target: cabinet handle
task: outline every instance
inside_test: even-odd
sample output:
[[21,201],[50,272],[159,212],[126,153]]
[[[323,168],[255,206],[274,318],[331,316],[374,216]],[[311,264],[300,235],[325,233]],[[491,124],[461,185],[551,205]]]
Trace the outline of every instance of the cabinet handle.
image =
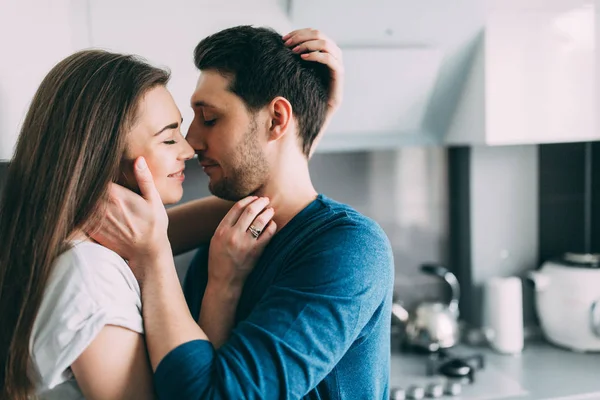
[[600,316],[599,314],[600,300],[595,300],[592,304],[590,308],[590,326],[593,333],[598,337],[600,337]]

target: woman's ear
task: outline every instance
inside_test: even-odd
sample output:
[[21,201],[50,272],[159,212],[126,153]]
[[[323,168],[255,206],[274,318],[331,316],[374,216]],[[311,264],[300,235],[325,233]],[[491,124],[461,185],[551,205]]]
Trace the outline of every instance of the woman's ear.
[[273,141],[278,140],[285,135],[292,125],[292,107],[288,100],[283,97],[279,96],[272,100],[269,106],[270,119],[269,136],[269,141]]

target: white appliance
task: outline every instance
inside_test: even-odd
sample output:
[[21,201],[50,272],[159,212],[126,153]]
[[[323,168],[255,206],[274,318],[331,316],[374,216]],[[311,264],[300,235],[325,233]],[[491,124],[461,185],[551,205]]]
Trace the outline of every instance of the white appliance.
[[600,255],[567,253],[562,258],[545,262],[538,271],[530,271],[529,276],[533,281],[535,286],[535,297],[536,309],[544,335],[551,343],[577,351],[600,351]]
[[494,277],[485,282],[484,288],[483,307],[484,331],[490,347],[502,354],[517,354],[522,351],[524,344],[523,309],[522,288],[522,283],[520,278],[515,276],[509,277]]

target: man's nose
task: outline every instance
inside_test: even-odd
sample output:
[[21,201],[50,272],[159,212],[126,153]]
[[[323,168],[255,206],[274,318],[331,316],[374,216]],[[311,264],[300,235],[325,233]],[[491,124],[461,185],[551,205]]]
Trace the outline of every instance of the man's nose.
[[189,128],[187,133],[186,139],[190,145],[196,152],[204,150],[206,146],[205,142],[202,136],[201,131],[196,125],[197,124],[192,123]]

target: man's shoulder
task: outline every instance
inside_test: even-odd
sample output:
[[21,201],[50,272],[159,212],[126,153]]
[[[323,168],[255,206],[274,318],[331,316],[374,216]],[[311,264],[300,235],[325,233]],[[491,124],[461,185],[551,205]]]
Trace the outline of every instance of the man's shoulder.
[[317,200],[319,207],[319,211],[314,213],[312,220],[306,222],[301,234],[291,240],[292,254],[295,260],[299,263],[320,264],[323,270],[330,270],[343,271],[345,267],[352,269],[359,265],[364,272],[375,269],[393,269],[393,254],[391,244],[385,232],[377,222],[350,206],[320,195]]
[[323,211],[320,219],[325,231],[330,235],[341,235],[354,237],[357,240],[366,238],[370,238],[372,242],[379,242],[383,244],[389,245],[389,239],[379,224],[371,218],[361,213],[349,205],[334,200],[320,194],[319,200],[323,206]]
[[389,282],[393,282],[394,270],[394,259],[391,244],[386,234],[377,222],[347,205],[319,195],[320,210],[314,216],[313,223],[305,225],[301,239],[294,238],[289,260],[294,260],[286,266],[286,271],[295,271],[294,278],[301,283],[309,286],[317,282],[327,282],[326,287],[339,286],[340,291],[354,290],[358,293],[363,291],[367,287],[380,287],[382,291],[376,298],[381,299],[390,287]]

